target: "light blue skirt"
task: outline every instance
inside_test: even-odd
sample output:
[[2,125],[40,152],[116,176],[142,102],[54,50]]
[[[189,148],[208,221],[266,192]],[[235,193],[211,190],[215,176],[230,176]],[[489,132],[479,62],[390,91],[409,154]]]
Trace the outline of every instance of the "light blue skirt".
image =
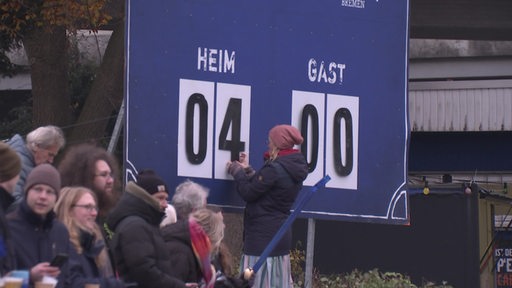
[[[268,257],[256,274],[252,288],[293,288],[293,281],[291,275],[291,265],[289,253],[288,255],[272,257]],[[243,272],[247,267],[253,267],[259,258],[259,256],[242,255],[241,260],[241,272]]]

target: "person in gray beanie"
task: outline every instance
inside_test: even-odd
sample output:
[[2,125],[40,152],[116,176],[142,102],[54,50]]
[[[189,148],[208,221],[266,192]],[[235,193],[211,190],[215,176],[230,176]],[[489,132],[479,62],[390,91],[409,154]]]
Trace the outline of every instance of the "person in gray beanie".
[[[28,194],[29,190],[36,185],[46,185],[47,193],[52,194],[57,198],[61,187],[61,180],[59,172],[50,164],[42,164],[35,168],[29,175],[26,181],[24,191],[25,189],[25,194]],[[50,212],[51,208],[50,210],[45,213]],[[40,190],[39,188],[35,190]]]
[[7,221],[13,241],[16,270],[28,270],[31,286],[36,282],[41,281],[44,276],[55,277],[58,281],[57,287],[72,287],[72,271],[80,268],[78,267],[72,268],[71,260],[60,267],[55,267],[50,265],[51,260],[59,254],[67,254],[70,260],[77,254],[72,248],[68,231],[64,224],[58,221],[53,210],[59,194],[61,183],[60,174],[51,164],[42,164],[35,167],[28,176],[25,185],[25,196],[17,209],[7,215]]

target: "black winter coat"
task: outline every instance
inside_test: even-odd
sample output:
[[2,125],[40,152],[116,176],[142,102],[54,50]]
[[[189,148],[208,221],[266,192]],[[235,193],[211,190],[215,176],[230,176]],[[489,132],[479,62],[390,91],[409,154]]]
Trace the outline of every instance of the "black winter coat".
[[[246,203],[244,214],[244,243],[243,250],[244,254],[254,256],[259,256],[287,218],[298,194],[302,188],[302,183],[306,178],[308,174],[308,168],[307,163],[303,155],[297,150],[288,150],[282,155],[278,156],[275,160],[266,162],[263,167],[250,177],[242,170],[238,171],[234,176],[237,186],[237,190],[239,194]],[[270,257],[288,255],[291,248],[291,230],[289,229],[277,244]]]
[[14,202],[14,197],[5,190],[4,188],[0,187],[0,275],[4,275],[8,272],[14,269],[14,253],[13,246],[11,242],[11,238],[5,215],[5,212],[10,205]]
[[126,184],[126,190],[116,206],[107,218],[106,223],[110,230],[115,232],[110,244],[117,271],[126,284],[137,283],[137,287],[160,288],[175,288],[186,287],[185,283],[169,274],[172,268],[170,258],[163,239],[160,233],[159,224],[164,214],[160,209],[158,201],[143,189],[132,182]]
[[81,231],[81,245],[83,252],[76,257],[79,266],[81,270],[81,277],[73,282],[80,287],[88,283],[92,284],[95,283],[100,284],[100,288],[120,288],[125,287],[124,283],[114,277],[103,277],[100,272],[96,264],[95,259],[105,247],[105,243],[102,241],[96,241],[93,235],[85,231]]
[[179,220],[178,222],[166,226],[162,228],[162,235],[165,241],[167,251],[169,252],[172,266],[171,274],[180,279],[188,283],[197,283],[202,280],[202,276],[200,268],[193,251],[189,227],[188,220]]
[[[34,213],[29,207],[26,201],[22,201],[15,211],[11,212],[7,216],[8,225],[11,233],[15,256],[15,269],[20,270],[29,270],[38,263],[49,262],[58,254],[63,253],[69,255],[71,260],[75,257],[76,253],[69,239],[68,231],[64,224],[57,220],[52,210],[44,219]],[[57,287],[76,287],[73,282],[77,275],[77,266],[73,265],[74,261],[68,261],[60,268],[61,272],[56,280],[58,280]]]

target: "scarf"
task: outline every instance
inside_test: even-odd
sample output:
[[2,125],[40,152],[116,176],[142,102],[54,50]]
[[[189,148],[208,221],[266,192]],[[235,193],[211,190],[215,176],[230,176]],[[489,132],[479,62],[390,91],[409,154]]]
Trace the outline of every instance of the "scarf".
[[204,286],[207,288],[213,288],[215,280],[211,266],[210,255],[211,245],[210,241],[208,237],[202,228],[197,222],[190,218],[189,223],[189,228],[191,239],[192,248],[196,258],[198,262],[206,285]]
[[[294,148],[290,149],[286,149],[280,150],[278,152],[278,157],[280,156],[284,156],[296,153],[300,153],[301,152],[297,149],[293,149]],[[263,157],[264,157],[264,161],[268,161],[270,158],[270,153],[267,151],[265,151]]]

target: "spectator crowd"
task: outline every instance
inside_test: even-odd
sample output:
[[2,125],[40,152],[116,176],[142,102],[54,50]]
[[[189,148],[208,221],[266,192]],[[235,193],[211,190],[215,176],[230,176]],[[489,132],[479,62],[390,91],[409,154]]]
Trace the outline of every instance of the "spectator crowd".
[[230,251],[223,241],[225,226],[221,208],[207,204],[210,189],[187,178],[172,190],[157,172],[151,169],[140,170],[133,181],[129,181],[122,187],[120,167],[113,155],[100,146],[87,143],[65,147],[65,136],[59,127],[50,125],[36,128],[24,138],[17,134],[5,141],[0,141],[0,277],[8,278],[23,270],[25,287],[42,287],[41,283],[52,282],[57,287],[82,287],[113,288],[132,287],[203,288],[226,287],[293,288],[289,255],[291,242],[291,231],[285,235],[260,271],[244,275],[243,271],[255,262],[274,234],[287,217],[307,174],[307,164],[301,152],[293,147],[302,143],[302,137],[297,129],[288,125],[277,125],[269,131],[269,149],[265,154],[265,163],[261,169],[255,170],[249,165],[246,153],[242,153],[239,161],[228,162],[226,172],[233,176],[237,192],[246,203],[244,218],[244,246],[238,274]]

